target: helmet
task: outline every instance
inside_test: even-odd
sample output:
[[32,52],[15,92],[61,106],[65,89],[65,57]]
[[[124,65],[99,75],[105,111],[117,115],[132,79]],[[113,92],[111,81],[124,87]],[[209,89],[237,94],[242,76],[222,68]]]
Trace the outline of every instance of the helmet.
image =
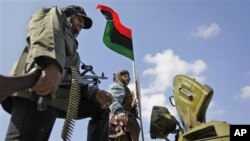
[[88,17],[86,13],[82,7],[74,5],[70,5],[70,6],[65,7],[62,9],[67,17],[74,16],[72,15],[77,15],[83,17],[84,21],[84,27],[82,28],[89,29],[92,25],[92,19]]
[[172,116],[166,107],[156,106],[154,106],[152,110],[151,116],[150,129],[150,135],[152,139],[160,138],[162,139],[166,139],[169,133],[170,133],[176,130],[177,121],[176,120],[174,116]]

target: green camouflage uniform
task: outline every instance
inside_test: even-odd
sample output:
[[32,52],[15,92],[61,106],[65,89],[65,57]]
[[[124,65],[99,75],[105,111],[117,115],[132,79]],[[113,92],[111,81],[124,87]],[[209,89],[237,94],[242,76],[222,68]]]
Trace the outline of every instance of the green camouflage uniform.
[[[73,66],[79,69],[80,59],[79,55],[77,51],[78,46],[77,41],[73,36],[70,29],[70,24],[65,14],[57,7],[53,7],[51,8],[44,8],[38,11],[32,15],[29,25],[29,29],[27,37],[27,44],[19,60],[15,64],[11,71],[11,75],[21,75],[29,72],[32,68],[37,67],[44,68],[51,64],[57,64],[60,68],[62,72],[65,67]],[[56,98],[52,99],[49,95],[45,98],[47,104],[63,111],[67,111],[68,102],[69,96],[69,89],[63,88],[59,88],[56,94]],[[22,90],[12,94],[13,97],[21,97],[29,99],[37,102],[37,97],[32,96],[32,93],[27,90]],[[98,87],[91,87],[86,95],[86,99],[92,99],[98,90]],[[3,107],[6,111],[11,112],[11,102],[10,98],[8,98],[2,102]]]

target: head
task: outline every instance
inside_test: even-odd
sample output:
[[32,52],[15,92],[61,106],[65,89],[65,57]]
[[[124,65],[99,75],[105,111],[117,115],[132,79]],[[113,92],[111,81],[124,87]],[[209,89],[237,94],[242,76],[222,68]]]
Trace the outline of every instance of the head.
[[121,82],[123,85],[127,86],[129,84],[130,80],[130,76],[128,71],[126,70],[119,70],[121,71],[117,71],[114,75],[113,81],[117,82]]
[[65,14],[69,19],[71,24],[72,24],[71,29],[72,34],[74,35],[78,35],[82,28],[84,29],[88,29],[91,28],[92,24],[92,22],[91,18],[89,18],[83,8],[79,6],[73,5],[69,5],[71,6],[68,6],[64,8],[63,7],[63,11]]

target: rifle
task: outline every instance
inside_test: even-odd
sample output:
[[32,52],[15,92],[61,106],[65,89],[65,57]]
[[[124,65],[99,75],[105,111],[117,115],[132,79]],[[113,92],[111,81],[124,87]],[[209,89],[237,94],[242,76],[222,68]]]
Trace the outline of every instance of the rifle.
[[[87,87],[92,87],[89,85],[93,85],[98,86],[99,83],[101,82],[100,79],[106,79],[108,78],[104,76],[104,73],[102,73],[102,76],[97,76],[95,72],[93,71],[93,67],[90,65],[85,65],[85,64],[81,62],[82,64],[81,69],[84,70],[83,72],[78,74],[78,73],[75,69],[75,68],[68,69],[67,71],[72,71],[70,72],[66,72],[64,76],[61,80],[61,86],[66,86],[70,85],[71,86],[70,88],[69,101],[68,108],[63,127],[61,136],[64,141],[68,140],[70,139],[70,135],[73,131],[74,125],[74,119],[76,119],[78,114],[78,109],[81,97],[81,92],[80,88],[83,88],[83,90]],[[87,72],[91,72],[93,74],[91,75],[86,75]]]
[[[33,68],[30,72],[24,75],[18,76],[5,76],[0,74],[0,104],[4,99],[4,98],[8,96],[17,91],[30,88],[36,83],[39,78],[41,74],[42,70],[38,68]],[[86,86],[88,86],[90,84],[96,85],[100,83],[101,82],[100,79],[106,79],[108,78],[104,76],[104,73],[103,72],[101,76],[96,75],[96,74],[93,70],[93,69],[92,65],[85,65],[82,61],[81,69],[84,70],[84,71],[80,73],[79,71],[80,76],[78,81],[81,87]],[[71,85],[72,81],[71,75],[69,71],[69,69],[65,68],[67,69],[64,69],[61,81],[59,87],[66,87]],[[41,104],[43,104],[43,97],[40,97],[38,101]],[[86,75],[87,72],[89,72],[93,75]]]
[[[63,140],[69,140],[70,136],[73,130],[74,123],[74,119],[76,119],[78,111],[78,108],[81,97],[81,93],[80,88],[84,88],[94,86],[92,85],[98,86],[99,83],[101,83],[100,79],[106,79],[108,78],[104,76],[103,72],[101,76],[95,75],[97,74],[93,71],[93,67],[90,65],[85,65],[82,61],[81,69],[85,71],[80,73],[76,68],[72,67],[66,68],[64,69],[59,87],[65,87],[70,89],[70,92],[68,108],[63,127],[61,136]],[[34,68],[28,73],[24,75],[20,76],[6,76],[0,75],[0,87],[1,85],[0,94],[0,103],[6,97],[16,91],[30,88],[36,83],[39,78],[41,74],[42,70],[37,68]],[[37,109],[38,111],[42,111],[46,110],[47,107],[46,102],[43,96],[39,96],[37,104]],[[88,75],[85,73],[89,72],[93,75]]]

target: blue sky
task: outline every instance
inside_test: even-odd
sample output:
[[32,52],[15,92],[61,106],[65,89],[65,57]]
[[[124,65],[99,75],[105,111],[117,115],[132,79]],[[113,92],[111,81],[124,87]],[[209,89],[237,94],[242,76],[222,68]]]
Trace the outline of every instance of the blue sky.
[[[172,85],[174,76],[178,74],[185,74],[194,77],[202,83],[210,85],[214,91],[214,95],[207,111],[206,117],[208,122],[214,120],[226,121],[232,124],[250,124],[250,112],[249,108],[250,104],[250,54],[250,20],[249,16],[250,10],[250,1],[245,0],[150,0],[37,0],[0,0],[0,74],[7,75],[12,65],[18,58],[25,45],[25,40],[28,22],[33,12],[42,7],[47,7],[55,5],[63,7],[67,5],[74,4],[80,5],[84,7],[87,13],[92,19],[94,23],[90,30],[85,30],[78,36],[79,46],[79,50],[82,60],[86,64],[92,64],[97,74],[104,72],[109,79],[102,81],[99,88],[106,89],[112,81],[112,74],[118,70],[125,68],[129,70],[132,75],[132,64],[130,60],[110,50],[103,44],[102,38],[106,20],[101,13],[96,8],[97,4],[102,4],[112,7],[120,16],[121,22],[132,29],[136,71],[140,78],[142,98],[142,111],[145,140],[150,141],[149,128],[151,111],[153,105],[166,106],[176,117],[176,112],[174,108],[170,106],[168,97],[172,95]],[[86,131],[88,119],[77,121],[72,138],[73,141],[86,140]],[[0,108],[0,140],[3,140],[7,129],[10,116]],[[51,134],[50,141],[61,140],[60,135],[64,120],[58,119]]]

